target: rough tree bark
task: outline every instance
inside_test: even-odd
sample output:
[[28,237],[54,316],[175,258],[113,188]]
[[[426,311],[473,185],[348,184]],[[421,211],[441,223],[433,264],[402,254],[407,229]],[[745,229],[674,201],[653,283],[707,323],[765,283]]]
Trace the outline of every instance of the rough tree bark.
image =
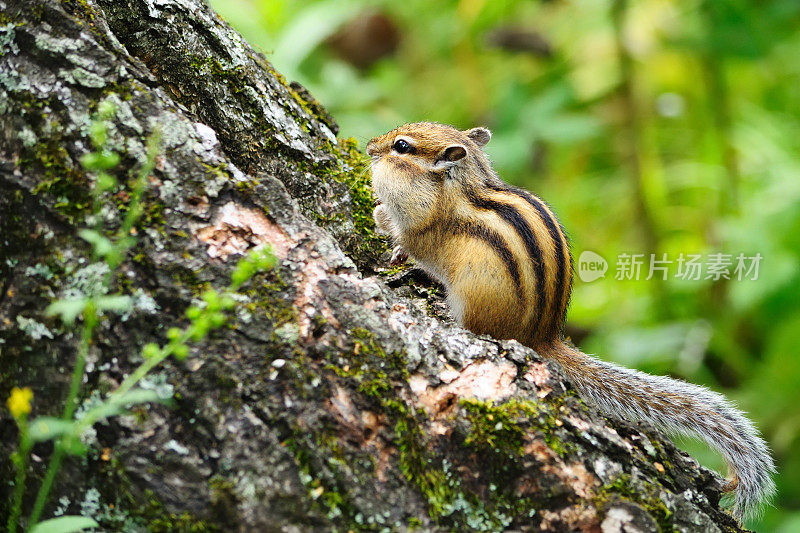
[[[168,361],[150,383],[173,391],[172,405],[150,405],[98,426],[89,457],[70,460],[62,471],[46,512],[90,513],[108,529],[285,531],[365,529],[607,531],[739,531],[734,521],[719,509],[720,481],[651,428],[607,420],[577,397],[556,367],[516,343],[475,336],[452,324],[441,311],[441,302],[406,273],[389,282],[377,272],[385,246],[374,234],[364,160],[352,142],[335,139],[336,124],[301,87],[288,85],[269,63],[200,0],[2,0],[0,18],[0,223],[0,398],[5,399],[13,385],[34,388],[34,414],[56,414],[64,400],[78,336],[42,312],[49,302],[68,293],[91,291],[99,275],[76,231],[87,224],[91,179],[77,162],[89,149],[87,125],[100,100],[111,99],[119,108],[110,139],[124,159],[117,172],[122,188],[104,199],[107,205],[126,207],[125,176],[142,161],[145,137],[157,127],[164,133],[163,152],[148,187],[137,243],[115,284],[141,304],[133,315],[105,318],[91,351],[83,391],[110,391],[137,363],[141,345],[160,340],[205,287],[224,288],[237,255],[258,244],[270,243],[280,260],[275,270],[247,284],[230,325],[194,347],[185,363]],[[3,409],[0,430],[0,523],[5,523],[13,469],[8,458],[16,440],[16,427]],[[51,447],[37,446],[30,476],[39,479]]]

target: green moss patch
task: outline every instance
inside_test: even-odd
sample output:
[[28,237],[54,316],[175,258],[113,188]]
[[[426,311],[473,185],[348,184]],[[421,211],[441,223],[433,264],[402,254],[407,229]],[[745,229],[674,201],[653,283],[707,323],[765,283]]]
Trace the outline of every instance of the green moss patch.
[[632,486],[632,477],[628,474],[622,474],[612,482],[604,485],[597,490],[594,502],[599,511],[605,511],[612,506],[614,501],[619,500],[632,502],[641,506],[655,519],[662,532],[670,532],[674,530],[673,523],[671,519],[671,512],[660,498],[659,494],[661,489],[658,485],[644,482],[640,480],[638,489]]

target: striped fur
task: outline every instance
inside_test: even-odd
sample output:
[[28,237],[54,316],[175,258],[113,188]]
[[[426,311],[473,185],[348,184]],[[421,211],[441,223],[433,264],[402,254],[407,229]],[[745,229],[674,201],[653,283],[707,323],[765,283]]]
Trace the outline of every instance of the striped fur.
[[[559,362],[581,395],[614,417],[647,421],[670,432],[699,436],[723,455],[732,474],[730,489],[737,488],[733,513],[740,518],[751,515],[776,491],[771,477],[775,470],[769,450],[751,422],[722,396],[707,389],[669,378],[653,376],[592,358],[563,341],[562,330],[572,286],[573,268],[567,235],[546,203],[531,193],[504,183],[496,174],[482,148],[492,135],[484,127],[465,131],[434,123],[406,124],[369,142],[367,152],[372,158],[373,187],[381,203],[376,207],[375,218],[380,230],[392,236],[398,246],[447,288],[448,302],[456,319],[470,330],[502,339],[512,338]],[[399,137],[409,146],[394,145]]]
[[[496,182],[487,182],[487,187],[494,190],[519,196],[534,207],[539,217],[546,227],[551,241],[555,244],[556,250],[555,254],[557,266],[557,273],[555,277],[554,297],[551,301],[549,307],[549,318],[542,333],[542,339],[551,339],[559,335],[564,322],[569,301],[572,283],[572,262],[567,238],[563,229],[552,212],[541,199],[526,191],[498,181]],[[541,310],[545,306],[540,306]]]
[[[538,241],[526,219],[519,211],[511,205],[485,197],[473,189],[466,189],[465,193],[471,204],[480,209],[496,211],[500,217],[515,230],[524,244],[527,251],[527,258],[534,269],[536,281],[535,285],[536,303],[536,309],[542,309],[546,307],[545,299],[546,295],[544,290],[545,284],[544,261]],[[541,315],[537,313],[531,326],[531,332],[538,329]]]
[[497,232],[484,225],[465,221],[460,224],[455,224],[452,230],[455,233],[469,236],[482,241],[489,245],[501,259],[507,269],[512,281],[517,289],[516,297],[523,299],[523,291],[517,259]]

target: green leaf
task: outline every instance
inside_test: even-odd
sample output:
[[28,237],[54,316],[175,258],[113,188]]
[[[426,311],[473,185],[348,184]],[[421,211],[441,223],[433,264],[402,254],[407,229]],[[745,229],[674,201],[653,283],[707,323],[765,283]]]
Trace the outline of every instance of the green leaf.
[[101,168],[105,170],[111,169],[115,167],[119,164],[120,157],[116,152],[104,151],[100,153],[98,158],[98,162]]
[[72,422],[62,420],[62,419],[51,417],[38,417],[29,424],[29,437],[35,442],[50,440],[72,430],[73,426]]
[[137,388],[118,396],[111,396],[101,403],[87,412],[83,417],[84,424],[92,425],[96,422],[124,412],[131,406],[144,403],[156,402],[162,399],[155,390],[149,390]]
[[98,105],[97,112],[100,118],[104,120],[109,120],[115,117],[117,109],[117,105],[113,102],[109,100],[104,100]]
[[96,231],[87,229],[83,229],[78,232],[79,236],[94,246],[94,250],[96,255],[103,257],[107,256],[115,250],[114,244],[107,238]]
[[113,400],[112,399],[112,404],[128,407],[139,404],[159,401],[161,399],[155,390],[136,388]]
[[67,454],[74,455],[85,455],[88,449],[78,437],[70,435],[66,435],[60,442],[62,448]]
[[59,300],[54,302],[47,307],[46,312],[47,316],[60,316],[63,322],[68,325],[72,325],[79,314],[80,315],[86,307],[89,300],[85,298],[79,298],[81,299]]
[[88,528],[99,527],[99,524],[94,520],[90,518],[82,516],[62,516],[41,522],[35,525],[30,529],[30,533],[69,533],[84,530]]
[[112,176],[104,172],[99,174],[97,179],[96,186],[99,192],[108,190],[116,186],[118,181]]
[[117,242],[117,247],[121,250],[125,250],[129,249],[136,244],[137,240],[135,237],[129,235],[120,238]]
[[[80,161],[84,168],[91,171],[109,170],[117,166],[119,162],[119,154],[105,150],[105,151],[88,153],[81,157]],[[102,136],[99,136],[95,138],[95,144],[99,141],[106,141]]]
[[108,310],[122,312],[131,310],[133,307],[131,298],[129,296],[119,295],[112,295],[99,297],[93,299],[98,310],[102,311],[106,311]]
[[106,143],[107,139],[107,128],[106,124],[102,121],[93,121],[90,126],[89,130],[90,132],[90,136],[95,147],[101,147]]

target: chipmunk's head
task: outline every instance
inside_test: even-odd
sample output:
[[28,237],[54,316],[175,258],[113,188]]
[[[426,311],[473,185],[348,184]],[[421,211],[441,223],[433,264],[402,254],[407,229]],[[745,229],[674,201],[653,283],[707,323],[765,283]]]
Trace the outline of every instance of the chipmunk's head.
[[387,205],[393,218],[399,225],[415,225],[428,218],[440,194],[446,189],[448,180],[463,180],[490,172],[488,161],[481,148],[491,139],[491,133],[488,129],[480,127],[462,131],[450,126],[434,123],[423,122],[403,125],[387,133],[374,138],[367,144],[366,151],[372,159],[372,181],[375,192],[381,202]]

